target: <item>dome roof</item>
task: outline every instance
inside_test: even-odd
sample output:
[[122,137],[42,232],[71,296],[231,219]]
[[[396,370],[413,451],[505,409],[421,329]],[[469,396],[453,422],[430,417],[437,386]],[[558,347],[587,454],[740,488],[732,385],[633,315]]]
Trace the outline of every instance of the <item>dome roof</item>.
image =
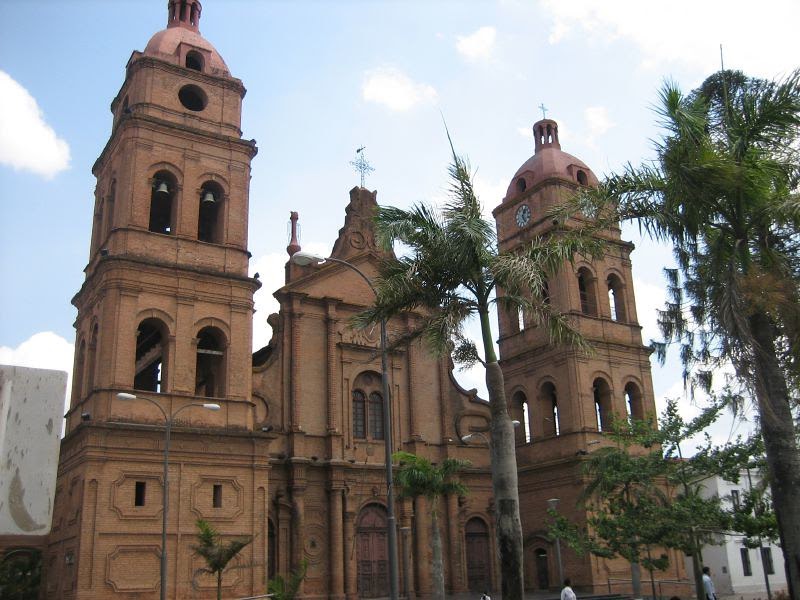
[[182,27],[170,27],[158,32],[150,39],[144,51],[144,55],[162,58],[169,57],[173,59],[180,58],[178,49],[182,42],[208,52],[207,63],[208,70],[229,73],[228,67],[216,49],[198,32]]
[[508,188],[504,201],[508,201],[523,193],[527,190],[548,179],[558,178],[582,185],[597,185],[598,181],[591,169],[581,160],[567,153],[562,151],[558,139],[558,127],[556,122],[550,119],[543,119],[534,124],[533,129],[535,141],[535,153],[516,172]]
[[205,68],[200,70],[219,73],[230,74],[227,66],[218,52],[199,32],[199,25],[202,9],[200,0],[169,0],[167,28],[156,33],[149,41],[144,51],[144,55],[156,57],[180,64],[185,63],[187,50],[186,46],[194,47],[202,54]]

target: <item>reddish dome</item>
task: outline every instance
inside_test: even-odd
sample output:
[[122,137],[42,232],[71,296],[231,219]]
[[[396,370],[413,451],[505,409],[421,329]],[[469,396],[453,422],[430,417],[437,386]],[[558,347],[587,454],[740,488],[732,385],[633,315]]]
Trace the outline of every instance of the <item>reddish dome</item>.
[[221,72],[229,74],[228,68],[221,56],[214,47],[197,32],[183,27],[170,27],[156,33],[149,41],[144,51],[144,55],[165,59],[173,62],[180,59],[179,52],[179,45],[183,43],[206,51],[207,70]]
[[508,201],[523,193],[527,190],[548,179],[558,178],[582,185],[597,185],[598,180],[589,167],[579,159],[567,153],[562,151],[558,139],[558,127],[556,122],[550,119],[543,119],[534,124],[533,129],[535,141],[535,153],[516,172],[509,186],[504,201]]

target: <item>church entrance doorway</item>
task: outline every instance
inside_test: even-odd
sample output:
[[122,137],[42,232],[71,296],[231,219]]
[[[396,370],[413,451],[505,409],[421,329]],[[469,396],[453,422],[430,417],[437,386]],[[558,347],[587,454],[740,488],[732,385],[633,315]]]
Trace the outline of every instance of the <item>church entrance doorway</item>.
[[546,549],[541,548],[537,548],[534,553],[535,557],[538,590],[548,590],[550,586],[548,557]]
[[491,588],[489,541],[488,529],[484,521],[478,518],[471,518],[465,525],[466,556],[469,590],[473,592],[488,592]]
[[369,505],[361,511],[358,521],[356,533],[358,590],[360,598],[370,598],[389,596],[387,528],[387,518],[385,508],[379,505]]

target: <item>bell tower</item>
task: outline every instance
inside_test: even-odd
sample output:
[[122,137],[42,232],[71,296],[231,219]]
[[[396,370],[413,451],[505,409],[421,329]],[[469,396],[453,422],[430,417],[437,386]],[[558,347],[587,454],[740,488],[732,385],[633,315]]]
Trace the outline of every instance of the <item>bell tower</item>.
[[[127,63],[123,85],[110,105],[113,118],[110,138],[92,168],[96,179],[92,236],[84,283],[72,302],[78,308],[73,386],[61,454],[46,579],[47,597],[109,598],[132,593],[154,598],[160,586],[160,538],[165,495],[162,469],[167,421],[172,425],[166,541],[167,554],[166,597],[185,598],[194,568],[191,548],[197,518],[207,519],[227,535],[261,534],[259,501],[266,493],[266,438],[254,421],[251,367],[253,295],[261,284],[248,277],[248,199],[251,162],[257,151],[254,140],[243,140],[240,128],[244,85],[232,75],[217,50],[199,32],[202,4],[196,0],[169,0],[166,28],[152,37],[142,52],[134,51]],[[266,577],[256,574],[265,562],[265,545],[253,544],[247,560],[256,566],[251,583],[231,580],[238,596],[259,592]]]
[[[565,263],[559,272],[547,282],[542,294],[553,308],[570,316],[570,322],[594,346],[595,353],[588,357],[567,346],[550,344],[547,329],[534,323],[524,312],[499,312],[499,350],[512,417],[521,423],[517,430],[517,455],[520,472],[520,497],[526,549],[526,586],[541,589],[549,571],[551,586],[558,584],[555,549],[546,531],[548,500],[559,499],[559,511],[580,522],[584,518],[576,504],[582,489],[581,459],[604,442],[603,432],[609,430],[614,417],[642,419],[656,417],[648,350],[643,346],[636,311],[630,256],[634,245],[622,240],[617,226],[601,233],[607,244],[603,258],[589,262],[578,258],[574,264]],[[597,186],[597,177],[583,161],[561,150],[556,120],[542,119],[534,124],[534,154],[515,172],[502,203],[494,209],[500,251],[507,252],[522,247],[535,236],[545,236],[576,224],[572,219],[566,223],[556,222],[547,214],[582,186]],[[583,590],[595,584],[596,558],[581,558],[564,552],[564,572],[585,574],[587,581],[572,581]],[[620,565],[620,574],[629,578],[626,565]],[[605,568],[614,570],[618,567],[613,563]]]

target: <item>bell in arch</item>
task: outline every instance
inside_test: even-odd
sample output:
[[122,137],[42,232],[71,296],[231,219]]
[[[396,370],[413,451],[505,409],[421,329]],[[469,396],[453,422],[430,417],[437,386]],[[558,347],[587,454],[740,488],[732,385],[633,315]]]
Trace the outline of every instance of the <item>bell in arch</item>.
[[169,194],[169,189],[167,183],[162,180],[156,184],[156,188],[155,193],[161,197],[168,196]]
[[202,195],[201,202],[205,204],[211,204],[217,201],[212,191],[208,190],[205,190]]

